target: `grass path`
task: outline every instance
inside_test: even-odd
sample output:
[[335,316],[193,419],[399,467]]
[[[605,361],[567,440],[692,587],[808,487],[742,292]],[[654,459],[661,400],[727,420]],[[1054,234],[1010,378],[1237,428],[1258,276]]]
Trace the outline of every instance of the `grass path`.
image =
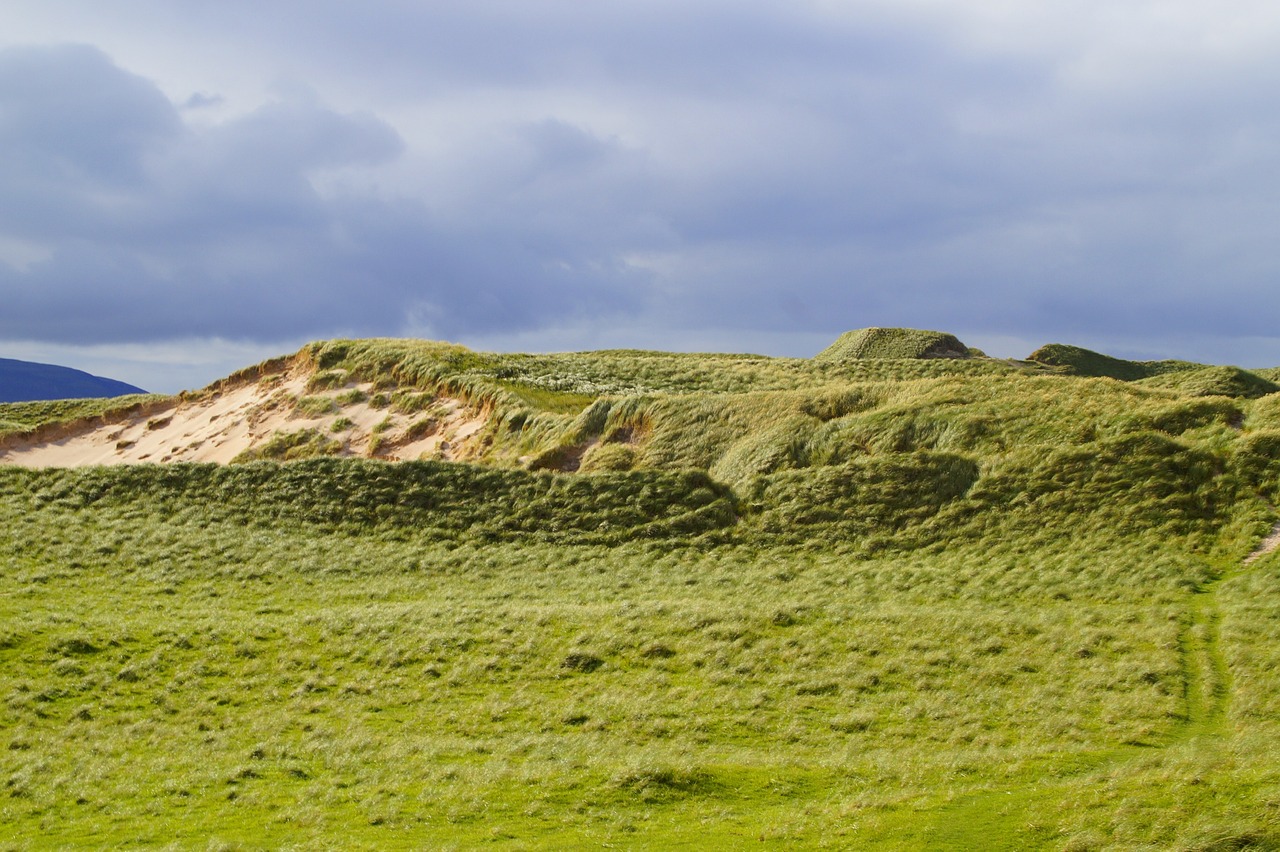
[[[895,839],[902,848],[948,849],[1019,850],[1049,847],[1063,841],[1052,824],[1054,815],[1068,805],[1069,788],[1088,775],[1102,776],[1127,762],[1150,757],[1151,744],[1128,744],[1076,758],[1071,764],[1032,782],[982,789],[954,799],[939,809],[919,814],[918,826],[906,830]],[[1231,690],[1231,676],[1220,640],[1222,616],[1217,587],[1267,553],[1280,549],[1280,523],[1276,524],[1267,538],[1237,567],[1224,572],[1192,593],[1179,640],[1185,715],[1169,736],[1155,747],[1165,749],[1195,741],[1204,746],[1223,736]]]
[[1221,612],[1216,592],[1219,584],[1234,572],[1227,572],[1192,595],[1188,609],[1188,622],[1181,639],[1182,666],[1184,682],[1185,720],[1169,744],[1204,736],[1213,736],[1221,733],[1230,691],[1230,675],[1220,641]]

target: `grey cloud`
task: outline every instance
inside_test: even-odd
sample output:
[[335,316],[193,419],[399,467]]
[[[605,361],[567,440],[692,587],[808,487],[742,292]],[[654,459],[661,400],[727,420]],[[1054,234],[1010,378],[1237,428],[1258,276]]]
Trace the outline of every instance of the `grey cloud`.
[[193,110],[198,110],[223,105],[226,101],[225,97],[218,95],[213,95],[201,92],[197,92],[190,95],[181,105],[182,109]]
[[281,58],[283,67],[309,66],[309,73],[361,81],[382,96],[417,97],[469,87],[505,87],[529,91],[566,86],[578,91],[648,90],[662,96],[702,94],[733,98],[761,90],[821,80],[836,82],[903,69],[932,67],[940,54],[953,53],[936,29],[916,25],[889,6],[873,2],[856,4],[857,14],[835,17],[803,4],[707,0],[697,3],[644,0],[598,4],[551,0],[533,4],[501,0],[425,3],[375,0],[357,7],[340,0],[312,0],[303,16],[286,7],[266,9],[259,3],[231,0],[215,4],[150,1],[135,4],[135,16],[146,18],[159,33],[199,32],[202,39],[219,39],[228,51],[267,53]]
[[[5,295],[0,337],[86,343],[210,336],[264,340],[339,333],[386,334],[417,318],[448,334],[503,328],[627,304],[625,267],[567,243],[548,252],[556,228],[531,245],[503,210],[468,227],[437,223],[417,201],[317,190],[312,177],[327,170],[389,162],[403,151],[398,133],[369,114],[337,114],[308,99],[275,102],[236,120],[201,130],[181,124],[172,104],[93,50],[22,50],[28,89],[5,88],[0,110],[18,102],[26,121],[6,127],[10,139],[45,157],[43,129],[75,126],[78,161],[96,166],[105,160],[130,164],[133,174],[106,197],[80,174],[51,168],[31,174],[0,173],[0,220],[6,233],[48,243],[48,256],[23,268],[0,265],[0,291]],[[525,128],[525,145],[532,153],[528,183],[556,163],[572,171],[606,149],[581,132],[551,124]],[[25,94],[55,89],[70,76],[79,93],[72,104]],[[133,135],[112,133],[118,106],[140,127]],[[83,116],[62,114],[87,100],[96,108]],[[0,68],[22,64],[4,53]],[[101,153],[92,141],[106,139]]]
[[[20,288],[25,319],[0,314],[0,335],[47,322],[46,335],[93,335],[92,313],[77,281],[156,303],[151,316],[119,323],[118,339],[175,333],[253,336],[388,333],[421,328],[439,336],[528,334],[595,321],[688,331],[834,332],[864,324],[906,324],[1046,340],[1105,333],[1119,340],[1168,336],[1171,356],[1191,334],[1270,336],[1280,315],[1270,296],[1278,268],[1271,225],[1280,194],[1274,50],[1220,58],[1148,51],[1140,68],[1081,23],[1065,35],[1028,31],[1028,49],[1007,33],[985,42],[945,15],[894,11],[897,4],[857,3],[848,15],[767,3],[413,3],[318,0],[303,18],[272,12],[243,32],[246,3],[232,1],[165,12],[175,4],[138,3],[172,26],[178,20],[274,75],[303,79],[321,94],[291,93],[247,115],[209,126],[193,125],[148,82],[123,72],[100,54],[29,51],[18,57],[45,75],[43,89],[0,88],[4,100],[29,104],[27,123],[0,126],[2,138],[41,169],[0,168],[0,227],[11,236],[48,243],[53,253],[43,262],[0,271],[0,286]],[[73,78],[95,102],[120,102],[134,120],[91,111],[79,121],[71,153],[42,145],[41,120],[55,127],[58,81]],[[408,177],[403,191],[335,189],[321,178],[355,168]],[[332,93],[371,112],[334,111],[319,99]],[[411,117],[401,135],[374,113]]]
[[71,179],[116,185],[136,183],[141,177],[143,157],[150,148],[180,132],[180,125],[170,105],[152,83],[116,68],[102,52],[90,46],[75,45],[47,48],[14,48],[0,52],[0,102],[5,106],[0,125],[0,141],[6,153],[6,178],[11,182],[18,171],[28,172],[36,179]]

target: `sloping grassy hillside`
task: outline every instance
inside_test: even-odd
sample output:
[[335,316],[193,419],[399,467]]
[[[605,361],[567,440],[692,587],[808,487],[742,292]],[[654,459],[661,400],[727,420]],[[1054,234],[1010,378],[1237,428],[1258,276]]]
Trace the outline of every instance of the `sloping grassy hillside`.
[[131,407],[140,406],[164,398],[158,395],[129,395],[112,398],[71,399],[9,403],[0,403],[0,433],[31,430],[37,427],[94,418],[109,413],[128,411]]
[[[424,341],[342,341],[311,345],[288,363],[307,367],[315,396],[361,382],[407,410],[447,393],[486,414],[467,463],[320,458],[291,462],[31,470],[0,466],[0,819],[4,848],[539,848],[1236,849],[1280,846],[1275,616],[1280,610],[1280,555],[1248,559],[1272,529],[1280,496],[1280,393],[1203,395],[1204,385],[1086,376],[985,358],[827,361],[629,352],[497,356]],[[284,362],[252,368],[228,383],[270,380]]]

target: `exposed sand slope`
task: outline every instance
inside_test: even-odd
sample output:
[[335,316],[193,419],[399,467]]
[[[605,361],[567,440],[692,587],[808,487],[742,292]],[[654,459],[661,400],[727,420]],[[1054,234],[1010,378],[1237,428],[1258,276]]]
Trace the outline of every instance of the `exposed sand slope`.
[[1277,523],[1273,528],[1270,534],[1261,542],[1250,556],[1245,559],[1245,565],[1250,564],[1263,556],[1274,552],[1280,548],[1280,523]]
[[341,388],[307,391],[310,373],[283,365],[280,372],[231,386],[217,387],[191,398],[162,403],[106,423],[99,419],[56,427],[29,438],[0,439],[0,463],[32,467],[62,467],[146,463],[197,462],[228,463],[243,452],[261,448],[278,435],[312,429],[339,445],[337,454],[367,456],[395,460],[427,458],[453,459],[464,453],[468,442],[486,423],[484,414],[469,410],[461,400],[446,397],[418,398],[411,415],[372,398],[372,386],[349,384]]

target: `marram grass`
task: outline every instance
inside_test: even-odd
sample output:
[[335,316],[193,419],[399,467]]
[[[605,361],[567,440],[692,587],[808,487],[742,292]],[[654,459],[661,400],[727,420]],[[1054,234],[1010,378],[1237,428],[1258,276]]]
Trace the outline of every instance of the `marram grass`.
[[[1164,373],[1187,383],[1076,376],[984,358],[821,361],[620,351],[539,356],[489,355],[442,343],[341,340],[309,347],[315,396],[365,380],[379,406],[430,418],[436,393],[459,395],[490,412],[486,449],[469,464],[331,459],[0,473],[0,849],[87,848],[267,849],[506,848],[1239,849],[1280,847],[1279,555],[1246,559],[1272,528],[1280,495],[1280,413],[1275,394],[1209,394],[1193,369]],[[24,431],[68,410],[2,409]],[[578,474],[527,469],[574,460]],[[318,433],[268,456],[332,440]]]

